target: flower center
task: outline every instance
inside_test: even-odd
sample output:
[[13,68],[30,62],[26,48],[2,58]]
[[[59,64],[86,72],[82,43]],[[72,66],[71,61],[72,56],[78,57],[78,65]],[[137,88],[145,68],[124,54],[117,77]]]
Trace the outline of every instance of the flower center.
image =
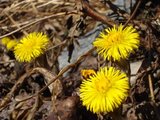
[[124,38],[123,34],[119,32],[115,33],[111,33],[108,38],[109,42],[112,44],[120,44],[121,42]]
[[111,82],[110,84],[109,80],[105,79],[103,80],[97,81],[96,84],[96,88],[98,92],[102,93],[106,93],[110,87],[111,86]]
[[34,41],[28,41],[28,44],[25,44],[26,48],[28,48],[32,50],[32,52],[35,46],[36,46],[36,42]]

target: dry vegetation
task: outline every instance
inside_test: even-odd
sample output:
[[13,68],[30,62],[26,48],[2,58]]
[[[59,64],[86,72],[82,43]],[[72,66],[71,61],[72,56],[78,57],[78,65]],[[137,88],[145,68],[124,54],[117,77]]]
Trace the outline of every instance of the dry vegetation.
[[[67,65],[62,68],[59,67],[60,63],[58,57],[61,56],[62,51],[67,48],[68,53],[68,61],[72,60],[72,54],[76,48],[80,46],[78,38],[82,37],[87,41],[89,37],[83,36],[87,33],[94,34],[96,33],[91,31],[99,26],[106,27],[121,23],[126,25],[131,24],[138,30],[141,38],[140,40],[141,44],[138,51],[130,56],[130,61],[142,61],[142,63],[135,74],[130,76],[136,76],[136,81],[132,84],[129,97],[123,106],[123,112],[121,113],[117,112],[117,117],[119,113],[124,120],[160,120],[160,49],[160,2],[157,0],[137,0],[134,5],[130,8],[131,14],[130,14],[111,3],[115,1],[99,0],[89,0],[88,2],[85,0],[7,0],[0,0],[0,39],[7,36],[18,40],[25,35],[34,31],[46,33],[50,40],[50,45],[45,54],[36,60],[30,63],[20,63],[15,60],[13,52],[6,50],[5,46],[0,43],[0,120],[32,120],[38,120],[44,119],[53,120],[104,120],[119,119],[115,118],[111,118],[109,114],[105,115],[96,115],[88,111],[82,106],[78,96],[78,89],[81,82],[80,70],[87,68],[98,70],[99,66],[104,65],[104,61],[96,58],[94,49],[91,49],[77,58],[74,62],[73,60]],[[133,0],[129,0],[128,5]]]

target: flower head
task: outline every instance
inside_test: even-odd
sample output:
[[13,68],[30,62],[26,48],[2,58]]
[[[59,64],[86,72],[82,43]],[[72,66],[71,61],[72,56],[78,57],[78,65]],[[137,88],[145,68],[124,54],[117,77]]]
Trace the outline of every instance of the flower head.
[[128,57],[130,53],[134,51],[134,49],[137,49],[139,44],[139,35],[136,30],[136,29],[131,26],[129,26],[125,28],[123,27],[125,26],[121,25],[118,27],[115,26],[112,28],[105,29],[105,32],[107,33],[101,33],[99,37],[93,42],[93,44],[97,49],[98,53],[104,57],[105,60],[107,58],[109,60],[113,59],[115,62],[116,60],[119,61],[120,59],[124,59]]
[[91,76],[96,74],[96,72],[92,69],[83,69],[82,71],[81,69],[81,74],[84,79],[85,77],[85,79],[90,77]]
[[42,53],[43,55],[44,49],[45,51],[47,44],[48,46],[49,39],[48,41],[47,35],[43,35],[42,33],[38,33],[34,32],[35,33],[31,33],[25,37],[21,39],[19,43],[14,47],[14,51],[15,57],[18,61],[23,62],[29,62],[37,57],[39,57]]
[[3,37],[1,41],[3,45],[7,45],[8,42],[12,40],[11,39],[7,37],[4,37],[4,39]]
[[8,50],[10,50],[14,48],[18,43],[18,41],[16,40],[11,39],[7,37],[3,37],[5,38],[2,38],[2,44],[5,45]]
[[18,41],[16,40],[10,40],[6,45],[7,49],[10,50],[14,48],[18,43]]
[[128,95],[129,84],[128,79],[125,73],[123,73],[119,70],[118,70],[113,67],[103,67],[105,68],[101,68],[94,76],[91,76],[87,79],[83,81],[80,87],[80,99],[82,100],[82,104],[89,110],[95,113],[108,112],[110,112],[119,107],[124,100],[125,100]]

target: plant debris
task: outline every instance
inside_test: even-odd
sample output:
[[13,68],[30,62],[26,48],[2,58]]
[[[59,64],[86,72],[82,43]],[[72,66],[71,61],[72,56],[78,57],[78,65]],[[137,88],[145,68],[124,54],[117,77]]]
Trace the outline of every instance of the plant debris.
[[[160,37],[160,1],[156,0],[129,0],[131,1],[120,0],[52,0],[48,1],[42,0],[0,0],[0,83],[0,119],[3,120],[125,120],[160,120]],[[79,88],[85,77],[81,75],[81,71],[85,69],[92,70],[96,73],[100,67],[108,66],[112,66],[113,63],[104,59],[98,55],[93,46],[93,42],[104,29],[118,24],[122,24],[125,26],[131,25],[138,31],[140,38],[140,44],[139,49],[132,53],[126,61],[121,62],[116,62],[114,66],[123,70],[131,80],[130,81],[130,85],[129,96],[123,103],[120,108],[113,111],[115,112],[94,114],[85,108],[81,102]],[[49,40],[49,44],[43,54],[30,62],[19,62],[14,55],[14,48],[9,49],[3,44],[2,39],[7,37],[10,39],[19,41],[25,36],[34,32],[40,32],[46,34]]]

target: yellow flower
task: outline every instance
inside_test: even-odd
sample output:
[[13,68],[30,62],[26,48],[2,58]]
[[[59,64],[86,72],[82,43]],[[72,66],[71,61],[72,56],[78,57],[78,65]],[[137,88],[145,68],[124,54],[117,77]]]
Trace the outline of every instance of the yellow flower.
[[94,76],[89,76],[91,77],[83,81],[80,87],[80,98],[82,102],[83,105],[87,107],[86,108],[94,113],[110,112],[119,107],[123,101],[127,98],[128,95],[129,85],[128,79],[125,73],[123,73],[119,70],[113,67],[103,67],[105,68],[101,68]]
[[10,50],[14,48],[18,43],[18,41],[16,40],[10,40],[6,45],[7,49]]
[[14,51],[15,57],[18,61],[23,62],[29,62],[37,57],[39,57],[42,53],[43,55],[43,53],[47,46],[49,42],[48,37],[47,39],[47,35],[43,35],[42,33],[38,33],[34,32],[35,33],[31,33],[25,37],[21,39],[19,43],[18,42],[17,46],[14,47]]
[[112,60],[117,61],[115,60],[119,61],[120,59],[124,59],[128,57],[130,53],[134,51],[134,49],[137,49],[139,44],[139,35],[135,28],[134,28],[131,26],[129,26],[125,28],[123,27],[125,26],[121,25],[118,27],[114,26],[111,30],[111,28],[105,29],[105,32],[107,33],[101,33],[99,37],[93,42],[93,44],[97,49],[98,53],[104,57],[104,59]]
[[83,69],[85,70],[81,70],[81,74],[84,79],[85,77],[85,79],[90,77],[91,76],[96,74],[96,72],[92,69]]
[[7,45],[8,42],[12,40],[11,39],[7,37],[2,38],[2,41],[1,41],[3,45]]

